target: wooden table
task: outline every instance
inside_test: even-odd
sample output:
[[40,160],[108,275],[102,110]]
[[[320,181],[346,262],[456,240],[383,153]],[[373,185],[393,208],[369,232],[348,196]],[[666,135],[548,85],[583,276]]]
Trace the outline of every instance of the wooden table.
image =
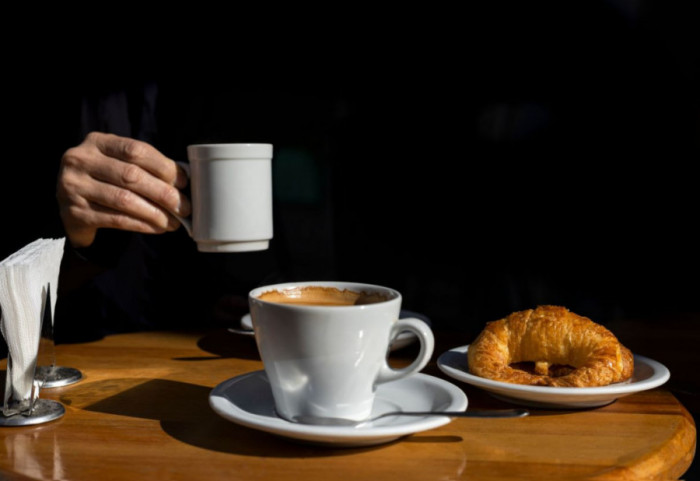
[[[33,427],[0,428],[0,479],[111,480],[257,480],[288,479],[309,481],[335,479],[349,480],[536,479],[676,479],[688,469],[695,453],[696,431],[693,419],[679,401],[663,387],[623,398],[608,406],[587,411],[555,411],[533,410],[531,417],[520,419],[457,419],[439,428],[415,434],[387,444],[365,448],[331,448],[301,444],[226,421],[213,412],[207,401],[212,388],[226,379],[262,368],[253,338],[220,331],[198,333],[163,332],[116,335],[92,343],[57,345],[58,364],[81,369],[85,379],[70,386],[42,390],[41,397],[63,402],[67,411],[61,419]],[[507,407],[504,403],[468,385],[452,381],[466,392],[471,407]],[[460,344],[456,336],[447,336],[437,346],[435,359],[443,350]],[[423,372],[447,379],[432,362]]]

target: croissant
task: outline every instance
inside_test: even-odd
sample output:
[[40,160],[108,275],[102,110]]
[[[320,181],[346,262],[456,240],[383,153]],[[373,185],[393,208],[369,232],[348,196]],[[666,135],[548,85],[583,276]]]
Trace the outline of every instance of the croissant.
[[500,320],[489,322],[467,350],[469,372],[481,377],[504,382],[529,385],[579,387],[602,386],[628,379],[632,376],[634,365],[633,356],[630,350],[623,346],[609,330],[586,317],[580,316],[563,307],[545,305],[532,309],[515,312]]

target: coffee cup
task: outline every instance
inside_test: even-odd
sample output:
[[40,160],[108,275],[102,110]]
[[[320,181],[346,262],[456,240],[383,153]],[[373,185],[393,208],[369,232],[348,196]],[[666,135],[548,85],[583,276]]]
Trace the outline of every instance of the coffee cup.
[[181,163],[189,175],[192,212],[191,218],[179,218],[188,233],[196,241],[199,252],[238,252],[266,250],[273,235],[272,192],[271,162],[273,150],[271,144],[243,143],[222,144],[194,144],[187,147],[189,164]]
[[[387,287],[351,282],[319,281],[279,284],[260,287],[249,292],[249,303],[256,342],[271,389],[277,414],[288,421],[315,424],[327,424],[327,419],[366,420],[371,413],[377,385],[406,377],[418,372],[430,361],[434,347],[434,338],[429,326],[422,320],[415,318],[399,319],[402,298],[400,292]],[[387,358],[392,340],[405,330],[414,333],[420,343],[419,353],[409,365],[399,368],[392,367]]]

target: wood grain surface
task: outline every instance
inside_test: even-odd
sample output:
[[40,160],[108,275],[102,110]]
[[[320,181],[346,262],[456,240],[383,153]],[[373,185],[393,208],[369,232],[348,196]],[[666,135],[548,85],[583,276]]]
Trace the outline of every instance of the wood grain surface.
[[[333,448],[303,444],[227,422],[210,409],[207,398],[212,388],[226,379],[262,368],[253,338],[220,331],[199,333],[162,332],[115,335],[92,343],[57,345],[57,364],[81,369],[84,379],[70,386],[41,390],[41,397],[61,401],[67,410],[62,419],[32,427],[0,428],[0,479],[17,480],[225,480],[342,480],[543,479],[679,479],[689,467],[695,454],[696,431],[692,416],[665,387],[625,397],[603,408],[579,411],[532,410],[531,417],[520,419],[456,419],[441,428],[421,432],[381,446],[358,448]],[[433,361],[423,372],[452,381],[468,394],[470,408],[500,408],[510,406],[477,389],[442,375]],[[445,336],[435,353],[434,359],[445,349],[461,344],[456,336]],[[398,363],[411,355],[411,347],[394,353]]]

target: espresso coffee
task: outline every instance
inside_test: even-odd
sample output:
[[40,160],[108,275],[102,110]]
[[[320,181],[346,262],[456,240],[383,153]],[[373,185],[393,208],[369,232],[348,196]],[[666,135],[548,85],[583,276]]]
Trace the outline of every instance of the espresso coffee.
[[258,298],[264,301],[288,304],[328,306],[344,306],[370,304],[386,301],[388,297],[382,294],[370,292],[357,292],[352,290],[321,286],[305,286],[303,287],[297,287],[280,290],[273,290],[267,291],[259,295]]
[[[251,290],[248,297],[256,342],[274,400],[276,414],[287,421],[326,424],[330,418],[341,418],[359,421],[367,419],[373,411],[376,387],[380,384],[403,379],[420,371],[429,361],[434,348],[434,339],[428,325],[420,319],[400,318],[401,296],[399,292],[389,288],[370,284],[336,281],[308,281],[261,286]],[[393,339],[401,332],[412,332],[419,340],[421,347],[418,354],[408,366],[397,369],[390,365],[387,358]]]

